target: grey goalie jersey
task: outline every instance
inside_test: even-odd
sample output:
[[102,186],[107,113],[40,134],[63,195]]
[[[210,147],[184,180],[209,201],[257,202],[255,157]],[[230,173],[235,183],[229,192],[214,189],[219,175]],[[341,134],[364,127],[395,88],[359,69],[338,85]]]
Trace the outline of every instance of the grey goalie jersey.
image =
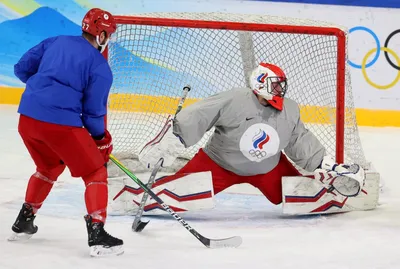
[[264,174],[270,171],[278,164],[282,149],[293,162],[307,171],[313,171],[319,166],[325,154],[325,149],[318,140],[304,125],[300,120],[299,106],[291,99],[285,97],[283,110],[279,111],[270,106],[264,106],[260,104],[256,96],[247,88],[238,88],[230,91],[225,91],[195,103],[182,110],[176,117],[173,129],[174,133],[182,139],[186,147],[194,145],[202,138],[205,133],[215,127],[214,131],[204,148],[205,153],[215,162],[222,167],[239,175],[246,176]]

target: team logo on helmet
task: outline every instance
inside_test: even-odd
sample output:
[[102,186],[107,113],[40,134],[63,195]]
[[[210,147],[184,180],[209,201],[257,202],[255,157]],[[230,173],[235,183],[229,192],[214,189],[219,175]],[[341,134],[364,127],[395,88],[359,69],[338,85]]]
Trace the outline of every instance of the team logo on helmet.
[[276,130],[271,126],[267,124],[262,123],[258,123],[251,126],[245,131],[240,140],[240,149],[244,156],[250,160],[255,162],[259,162],[274,155],[278,152],[280,142],[279,137]]
[[257,81],[261,83],[265,83],[265,79],[268,77],[268,73],[262,73],[257,77]]

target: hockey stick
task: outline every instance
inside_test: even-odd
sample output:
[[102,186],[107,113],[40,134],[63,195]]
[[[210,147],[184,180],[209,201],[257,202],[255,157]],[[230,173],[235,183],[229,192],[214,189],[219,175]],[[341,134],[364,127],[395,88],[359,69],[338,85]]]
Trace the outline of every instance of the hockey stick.
[[175,113],[175,116],[180,112],[186,99],[188,93],[191,89],[191,86],[190,85],[186,85],[183,89],[183,93],[179,102],[178,105],[177,109]]
[[[141,221],[141,218],[144,210],[145,204],[148,198],[148,193],[144,192],[141,202],[139,206],[138,212],[136,213],[134,221],[132,225],[132,230],[136,232],[141,232],[149,222],[150,221]],[[154,183],[156,175],[160,168],[162,167],[163,159],[161,158],[156,164],[153,169],[151,175],[147,184],[147,186],[150,190]]]
[[[132,225],[132,230],[136,232],[141,232],[149,222],[150,221],[144,222],[140,221],[143,214],[145,204],[148,198],[148,193],[144,192],[141,202],[139,206],[138,212],[136,213],[134,221]],[[186,99],[188,93],[191,89],[190,85],[186,85],[183,89],[183,93],[178,104],[177,109],[175,113],[175,117],[181,110]],[[161,168],[162,164],[162,160],[160,159],[154,167],[148,182],[147,186],[150,190],[154,183],[155,177],[159,169]],[[153,140],[146,144],[142,150],[144,149],[153,142]],[[160,134],[164,132],[165,133],[164,129],[160,133]]]
[[242,244],[242,239],[240,236],[236,236],[228,238],[222,239],[210,239],[205,237],[200,234],[175,212],[160,198],[139,179],[131,172],[111,154],[110,159],[148,194],[166,211],[175,219],[180,223],[193,235],[204,245],[209,248],[217,248],[234,247],[238,247]]
[[[140,154],[149,146],[151,146],[160,143],[160,142],[163,138],[165,134],[169,129],[172,125],[168,123],[170,119],[170,116],[168,116],[168,117],[165,124],[162,129],[155,138],[151,140],[143,147],[139,153]],[[179,103],[175,114],[174,117],[175,118],[177,114],[181,111],[183,104],[186,99],[187,94],[191,89],[192,88],[188,85],[187,85],[183,88],[183,92],[184,91]]]

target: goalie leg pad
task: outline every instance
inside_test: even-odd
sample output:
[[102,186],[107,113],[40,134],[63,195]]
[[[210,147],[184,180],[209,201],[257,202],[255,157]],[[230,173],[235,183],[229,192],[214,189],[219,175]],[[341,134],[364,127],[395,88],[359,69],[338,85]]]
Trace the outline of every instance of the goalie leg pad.
[[[153,185],[152,190],[159,197],[171,208],[177,212],[193,211],[207,209],[211,209],[215,207],[214,195],[211,172],[207,171],[205,172],[187,174],[176,174],[158,178]],[[137,209],[141,202],[144,193],[143,190],[136,185],[126,186],[113,198],[116,200],[124,193],[130,193],[129,198],[133,203],[127,206],[132,207],[126,210],[127,212],[134,213],[136,212],[132,208]],[[147,201],[144,207],[144,215],[154,215],[168,213],[156,202],[150,198]]]
[[[157,194],[161,189],[160,185],[164,185],[164,191],[162,199],[176,212],[189,211],[203,209],[209,209],[214,207],[214,199],[212,202],[205,199],[198,200],[199,196],[193,195],[196,193],[206,193],[212,191],[212,196],[235,184],[240,183],[243,178],[217,165],[201,148],[196,155],[182,168],[174,175],[170,175],[166,177],[157,179],[152,189]],[[143,191],[135,184],[130,180],[121,185],[118,183],[118,189],[112,192],[117,194],[113,196],[114,198],[109,207],[112,213],[117,215],[136,214],[137,207],[136,203],[140,203],[141,199],[143,195]],[[198,199],[197,203],[183,203],[181,197],[180,202],[176,200],[171,202],[171,197],[164,197],[167,190],[174,192],[177,190],[179,184],[179,193],[174,193],[183,196],[189,197],[194,201]],[[150,213],[163,213],[152,199],[149,199],[145,206],[145,212]],[[154,209],[150,210],[150,202]],[[279,179],[279,190],[280,188],[280,177]],[[167,203],[168,199],[172,204]],[[120,183],[124,179],[119,179]],[[197,188],[195,191],[191,188]],[[134,203],[131,202],[134,198]]]
[[296,215],[321,214],[343,212],[368,210],[376,208],[378,204],[379,194],[379,185],[380,177],[379,173],[366,171],[365,174],[366,175],[365,184],[359,194],[353,197],[342,196],[336,189],[329,189],[325,184],[313,178],[300,176],[301,177],[282,177],[283,203],[283,214]]

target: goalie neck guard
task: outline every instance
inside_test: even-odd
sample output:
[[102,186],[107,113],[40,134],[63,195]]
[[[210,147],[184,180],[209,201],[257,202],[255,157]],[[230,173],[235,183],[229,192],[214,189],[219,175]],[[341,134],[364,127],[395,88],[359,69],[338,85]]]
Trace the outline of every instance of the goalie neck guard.
[[267,63],[261,62],[258,67],[253,70],[250,77],[250,86],[254,93],[262,97],[267,100],[270,105],[279,110],[283,110],[283,99],[287,89],[287,78],[282,69],[275,65]]

